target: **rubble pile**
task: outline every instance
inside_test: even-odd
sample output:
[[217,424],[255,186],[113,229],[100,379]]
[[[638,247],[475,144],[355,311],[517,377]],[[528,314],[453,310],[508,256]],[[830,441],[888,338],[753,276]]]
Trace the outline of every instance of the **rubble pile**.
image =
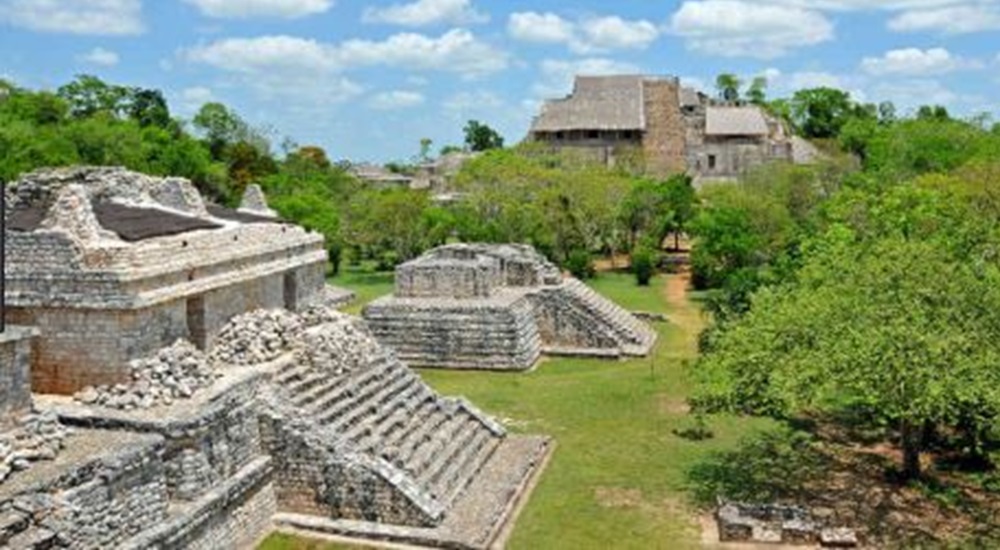
[[301,344],[297,350],[297,358],[298,362],[311,368],[324,370],[336,375],[347,373],[369,364],[372,358],[382,352],[377,342],[362,323],[336,311],[328,310],[311,310],[302,316],[309,328],[303,331]]
[[75,400],[88,405],[95,405],[124,410],[143,409],[172,404],[175,400],[190,398],[200,389],[210,386],[222,374],[215,370],[204,354],[188,341],[179,339],[174,345],[162,349],[152,356],[131,362],[132,383],[89,387],[85,388],[73,396]]
[[276,359],[288,350],[303,327],[301,317],[284,310],[259,310],[234,317],[218,334],[210,356],[212,360],[226,365],[247,366],[262,364]]
[[0,481],[4,480],[14,472],[28,469],[33,462],[55,459],[58,453],[63,447],[64,439],[70,434],[70,429],[59,423],[56,414],[52,412],[41,413],[33,412],[19,419],[16,426],[0,433]]

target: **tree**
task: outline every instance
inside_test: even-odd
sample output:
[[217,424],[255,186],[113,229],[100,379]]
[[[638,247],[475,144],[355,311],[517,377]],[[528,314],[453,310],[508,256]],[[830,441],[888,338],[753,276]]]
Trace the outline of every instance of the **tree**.
[[854,245],[855,236],[843,226],[836,226],[817,245],[794,283],[759,291],[748,314],[728,327],[696,367],[702,382],[696,402],[701,406],[772,415],[785,416],[809,410],[861,410],[896,428],[904,457],[902,471],[907,478],[919,476],[925,426],[955,425],[970,414],[990,424],[1000,408],[1000,368],[997,360],[1000,356],[1000,274],[995,266],[975,265],[958,259],[932,241],[887,237],[861,247]]
[[762,105],[766,104],[766,91],[768,84],[766,77],[762,76],[758,76],[753,79],[746,93],[747,98],[753,105]]
[[236,113],[231,111],[222,103],[210,102],[202,106],[192,121],[194,127],[203,133],[214,158],[221,159],[226,146],[239,140],[240,135],[246,131],[246,124]]
[[740,100],[740,89],[742,82],[736,75],[729,73],[724,73],[717,76],[716,81],[716,86],[720,99],[729,102],[735,102]]
[[838,136],[841,129],[851,116],[856,114],[853,103],[848,93],[834,88],[822,87],[796,91],[791,102],[791,112],[793,121],[806,137],[817,138],[833,138]]
[[939,105],[924,105],[919,107],[916,116],[917,119],[922,120],[928,120],[945,121],[950,119],[950,116],[946,107]]
[[166,128],[170,126],[172,121],[167,103],[160,91],[156,90],[136,88],[130,91],[131,99],[128,109],[130,118],[138,122],[141,127],[152,126]]
[[471,119],[464,128],[465,139],[465,143],[468,149],[472,151],[477,152],[503,148],[504,140],[500,134],[487,125]]
[[302,146],[293,154],[302,160],[311,163],[318,169],[329,169],[331,164],[324,149],[318,146]]
[[72,116],[79,118],[86,118],[101,112],[107,113],[117,117],[127,114],[131,98],[130,90],[122,86],[108,84],[93,75],[78,75],[74,81],[58,88],[57,94],[68,102]]
[[425,163],[430,161],[430,154],[431,148],[433,144],[433,140],[425,137],[420,139],[420,148],[418,156],[418,161]]

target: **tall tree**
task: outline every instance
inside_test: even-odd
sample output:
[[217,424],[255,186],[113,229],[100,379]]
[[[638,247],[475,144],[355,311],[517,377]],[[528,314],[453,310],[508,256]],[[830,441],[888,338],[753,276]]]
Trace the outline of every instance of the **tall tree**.
[[476,120],[469,120],[464,129],[465,139],[465,143],[468,149],[477,152],[503,148],[504,138],[496,131],[487,125]]
[[716,81],[716,86],[720,99],[729,102],[737,102],[740,98],[740,88],[742,84],[741,80],[735,74],[729,73],[724,73],[717,76]]
[[131,98],[130,90],[126,87],[108,84],[93,75],[78,75],[75,80],[58,88],[57,94],[69,103],[71,113],[74,117],[81,118],[89,117],[101,112],[107,113],[115,116],[123,116],[127,114]]
[[753,79],[747,90],[746,95],[747,99],[754,105],[762,105],[766,104],[766,92],[768,84],[767,78],[763,76],[758,76]]
[[806,137],[817,138],[832,138],[838,136],[841,129],[850,117],[857,114],[849,94],[844,91],[827,87],[799,90],[794,95],[791,102],[791,113],[795,124]]
[[[896,428],[903,455],[903,473],[908,477],[919,476],[925,426],[958,424],[972,411],[988,415],[1000,410],[1000,342],[996,336],[1000,327],[1000,275],[995,267],[957,261],[933,242],[889,237],[858,248],[850,232],[839,226],[802,269],[796,282],[782,287],[762,290],[754,299],[751,311],[724,332],[698,366],[702,392],[696,402],[727,409],[785,416],[809,410],[864,410]],[[986,416],[985,422],[995,422],[995,417]]]

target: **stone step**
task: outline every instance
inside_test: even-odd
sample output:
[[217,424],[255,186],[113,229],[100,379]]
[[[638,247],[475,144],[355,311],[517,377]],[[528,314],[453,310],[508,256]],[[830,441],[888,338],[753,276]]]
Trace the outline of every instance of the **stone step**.
[[436,487],[434,491],[441,496],[442,502],[450,504],[456,499],[478,473],[489,459],[502,440],[502,438],[494,436],[487,430],[479,430],[469,452],[463,453],[463,461],[456,461],[447,468],[440,477]]
[[[442,477],[451,469],[453,474],[455,468],[460,468],[467,458],[467,453],[474,453],[476,449],[472,445],[480,431],[485,431],[484,427],[463,412],[461,416],[465,417],[455,434],[444,442],[444,446],[432,456],[430,460],[421,470],[418,479],[421,486],[433,489],[441,485]],[[444,496],[443,492],[432,491],[436,497]]]
[[436,400],[432,396],[427,396],[418,406],[413,412],[408,422],[400,429],[391,429],[386,435],[384,440],[379,443],[384,447],[390,447],[403,448],[409,438],[424,425],[438,412],[439,406]]
[[320,385],[325,383],[336,382],[337,378],[332,376],[328,373],[313,370],[284,384],[285,387],[291,395],[298,396],[306,394],[313,389]]
[[334,391],[329,392],[320,399],[311,402],[306,411],[322,424],[326,424],[330,419],[340,414],[350,406],[359,395],[378,382],[384,371],[384,364],[380,361],[375,361],[369,367],[356,372],[351,376],[334,385]]
[[351,411],[358,407],[363,407],[368,399],[380,389],[386,373],[386,369],[384,361],[376,361],[355,384],[351,385],[339,401],[328,400],[323,403],[316,403],[316,420],[321,424],[327,426],[335,426],[338,431],[343,424],[340,420],[347,415],[351,415]]
[[468,419],[464,414],[454,414],[433,433],[431,438],[426,440],[411,453],[406,461],[410,466],[415,476],[421,475],[441,452],[448,448],[450,442],[455,441],[466,426]]
[[435,435],[446,428],[453,418],[441,409],[438,403],[438,409],[419,425],[402,440],[399,446],[399,465],[411,473],[416,473],[419,469],[415,457],[421,450],[434,446]]
[[415,411],[415,407],[411,407],[410,403],[416,401],[420,397],[426,397],[421,384],[415,376],[409,376],[406,384],[393,397],[392,401],[386,404],[379,412],[372,422],[375,426],[368,436],[358,440],[359,445],[366,449],[371,444],[373,439],[378,440],[384,439],[396,426],[406,422]]
[[339,422],[330,426],[334,431],[342,432],[346,440],[355,441],[364,435],[370,434],[375,430],[390,408],[389,401],[399,392],[404,390],[408,384],[412,382],[403,369],[396,369],[390,378],[383,380],[380,389],[362,402],[358,402],[353,410],[342,418]]

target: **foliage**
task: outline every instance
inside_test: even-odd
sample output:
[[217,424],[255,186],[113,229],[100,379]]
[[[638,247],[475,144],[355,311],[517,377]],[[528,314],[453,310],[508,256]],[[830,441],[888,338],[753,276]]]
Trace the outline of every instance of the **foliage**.
[[729,73],[718,74],[716,81],[716,88],[719,94],[720,99],[729,102],[737,102],[740,98],[740,89],[742,82],[736,75]]
[[842,90],[826,87],[821,87],[796,91],[790,103],[791,117],[795,125],[808,138],[834,138],[838,136],[842,128],[852,116],[856,115],[856,108],[848,93]]
[[772,503],[793,500],[810,480],[822,475],[825,470],[825,459],[817,450],[813,439],[805,433],[784,428],[765,432],[743,439],[735,449],[718,452],[695,464],[687,473],[695,501],[705,507],[714,506],[719,497],[732,501],[751,503]]
[[637,180],[621,202],[619,209],[619,220],[626,230],[629,248],[634,248],[642,238],[646,245],[658,249],[670,233],[678,234],[686,230],[695,213],[696,197],[690,176],[679,175],[665,180],[659,181],[642,178]]
[[475,120],[469,120],[464,128],[465,142],[466,146],[470,151],[479,152],[503,148],[504,142],[503,137],[496,131],[487,125]]
[[758,76],[752,80],[746,92],[746,96],[749,102],[755,105],[762,105],[766,104],[766,92],[768,84],[766,77]]
[[631,260],[632,262],[632,270],[635,275],[638,286],[649,286],[651,280],[655,271],[655,255],[650,249],[642,247],[633,251]]
[[588,279],[593,278],[596,274],[596,270],[591,255],[588,251],[581,249],[576,249],[569,253],[564,267],[575,277],[579,279]]
[[807,409],[834,409],[847,406],[873,411],[881,421],[899,428],[907,475],[919,473],[917,457],[922,446],[921,435],[925,423],[952,425],[974,410],[978,422],[991,423],[1000,407],[1000,395],[994,390],[1000,383],[1000,345],[995,336],[1000,328],[1000,272],[995,266],[960,263],[943,247],[929,240],[912,241],[900,236],[882,238],[864,246],[854,246],[854,233],[840,225],[812,246],[810,258],[794,283],[762,290],[753,297],[753,308],[723,334],[699,365],[705,384],[700,402],[714,407],[783,416]]

